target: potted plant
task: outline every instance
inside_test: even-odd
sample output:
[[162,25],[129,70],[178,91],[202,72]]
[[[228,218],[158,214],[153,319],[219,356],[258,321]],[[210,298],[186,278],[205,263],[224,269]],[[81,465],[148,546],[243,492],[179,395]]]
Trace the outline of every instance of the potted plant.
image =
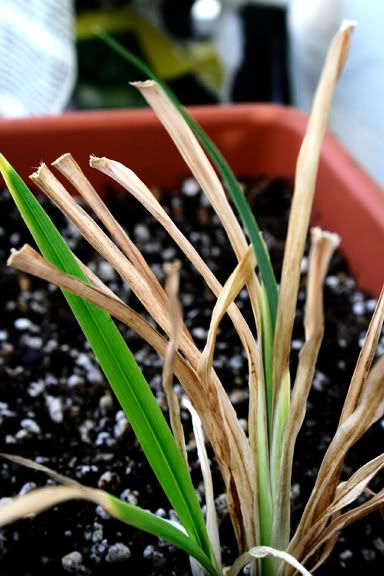
[[[323,306],[321,292],[329,260],[338,242],[337,235],[314,229],[310,254],[305,317],[305,335],[290,401],[289,355],[300,276],[300,269],[314,190],[321,143],[333,90],[348,49],[351,24],[340,30],[330,50],[299,159],[280,288],[279,292],[266,247],[240,188],[218,151],[188,116],[153,82],[139,84],[139,89],[153,107],[208,196],[224,226],[239,262],[223,287],[139,178],[119,162],[91,157],[91,165],[126,187],[159,221],[204,278],[217,298],[203,351],[199,351],[183,321],[177,301],[179,273],[176,264],[169,267],[166,293],[143,258],[106,208],[75,161],[68,155],[61,156],[54,164],[87,201],[122,250],[115,246],[85,211],[81,209],[44,164],[32,178],[77,226],[85,238],[106,258],[129,285],[169,339],[169,343],[144,319],[135,313],[96,279],[93,272],[78,263],[43,210],[5,159],[1,160],[2,173],[19,209],[45,258],[41,258],[30,246],[11,254],[10,265],[49,281],[65,290],[65,295],[136,434],[150,464],[179,518],[177,526],[101,489],[88,488],[40,464],[19,457],[3,455],[8,460],[48,473],[62,487],[48,487],[23,495],[0,508],[0,522],[6,523],[64,500],[82,498],[98,504],[112,516],[161,537],[185,551],[191,558],[192,573],[222,574],[222,559],[210,469],[202,429],[211,443],[222,475],[229,512],[240,555],[229,570],[235,576],[247,563],[255,573],[270,575],[279,573],[308,572],[303,563],[315,568],[326,560],[342,527],[382,505],[383,493],[368,492],[368,484],[384,464],[383,456],[378,456],[351,474],[346,483],[339,480],[346,452],[382,414],[382,358],[369,373],[383,320],[383,303],[380,297],[360,355],[335,436],[325,455],[312,492],[292,539],[290,532],[290,495],[293,451],[303,418],[323,333]],[[249,407],[248,436],[244,431],[212,366],[218,327],[227,311],[242,341],[249,368]],[[169,409],[172,435],[140,371],[108,315],[109,313],[136,330],[164,357],[162,381]],[[206,504],[206,528],[189,475],[178,400],[172,385],[173,371],[186,390],[203,475]],[[249,246],[229,206],[218,179],[196,141],[196,133],[213,157],[252,241]],[[246,284],[259,337],[257,344],[234,299]],[[159,166],[172,168],[172,178],[177,177],[178,163],[151,155],[146,159],[154,172],[146,174],[149,184]],[[323,226],[333,219],[320,193],[314,213]],[[152,144],[161,142],[156,123],[144,115],[139,134],[151,129]],[[76,573],[85,573],[78,555],[64,561],[63,568]],[[221,148],[234,141],[238,126],[221,131]],[[265,162],[264,172],[285,170],[276,157]],[[376,291],[380,275],[368,274],[365,285]],[[331,157],[323,156],[327,176],[337,169]],[[364,200],[357,195],[362,223],[368,216]],[[236,145],[239,173],[246,174],[246,166]],[[373,230],[381,237],[380,206]],[[345,252],[361,263],[364,259],[345,245]],[[120,543],[109,555],[127,553]],[[280,140],[296,134],[293,129],[280,133]],[[88,131],[94,146],[99,130]],[[366,491],[369,497],[364,503],[355,502]],[[281,112],[272,111],[269,128]],[[373,187],[372,197],[379,206],[378,190]],[[339,164],[349,164],[340,152]],[[353,194],[350,180],[344,189]],[[87,125],[92,117],[78,118]],[[78,132],[77,145],[86,134]],[[35,426],[30,422],[24,423],[24,430]],[[275,134],[269,129],[265,142]],[[369,181],[354,167],[361,180]],[[260,278],[253,273],[257,262]],[[136,133],[135,148],[141,137]],[[242,147],[248,141],[243,133]],[[344,508],[354,503],[351,512]],[[112,120],[119,124],[119,114]]]

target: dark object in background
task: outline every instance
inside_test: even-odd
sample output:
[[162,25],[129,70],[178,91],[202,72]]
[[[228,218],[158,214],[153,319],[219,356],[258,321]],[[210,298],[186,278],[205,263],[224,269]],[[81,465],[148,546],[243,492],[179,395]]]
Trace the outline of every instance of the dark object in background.
[[188,74],[167,83],[185,106],[193,105],[216,104],[218,103],[218,97],[196,77],[192,74]]
[[288,73],[288,43],[286,19],[286,10],[280,7],[258,6],[248,4],[240,12],[243,25],[244,37],[244,55],[242,64],[236,75],[233,83],[232,98],[233,102],[270,102],[290,104]]
[[[185,39],[194,39],[194,34],[193,23],[191,15],[191,11],[195,0],[163,0],[161,6],[161,15],[163,24],[169,35],[179,41]],[[218,102],[217,96],[194,75],[191,73],[175,79],[168,83],[180,100],[185,105],[192,105],[213,104]]]
[[161,4],[161,15],[164,25],[171,35],[178,39],[193,38],[193,24],[191,15],[191,11],[195,0],[163,0]]

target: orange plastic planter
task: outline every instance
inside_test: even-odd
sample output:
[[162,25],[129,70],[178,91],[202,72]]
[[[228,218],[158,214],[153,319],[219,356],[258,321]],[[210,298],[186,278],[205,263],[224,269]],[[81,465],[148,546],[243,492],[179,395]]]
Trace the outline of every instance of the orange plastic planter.
[[[92,182],[102,191],[106,178],[98,172],[87,167],[90,153],[119,160],[128,165],[148,184],[173,189],[189,171],[168,136],[152,113],[147,110],[129,110],[80,113],[69,113],[62,116],[0,121],[0,150],[25,178],[43,160],[48,163],[64,152],[71,151],[83,168],[87,170]],[[328,230],[338,232],[342,238],[341,249],[348,259],[353,273],[361,288],[377,296],[384,280],[384,193],[363,170],[350,157],[336,140],[327,135],[323,148],[312,221]],[[192,109],[192,114],[203,126],[219,147],[237,175],[243,177],[265,175],[271,178],[293,178],[298,150],[305,131],[306,117],[295,110],[271,105],[242,105],[230,107],[208,107]]]

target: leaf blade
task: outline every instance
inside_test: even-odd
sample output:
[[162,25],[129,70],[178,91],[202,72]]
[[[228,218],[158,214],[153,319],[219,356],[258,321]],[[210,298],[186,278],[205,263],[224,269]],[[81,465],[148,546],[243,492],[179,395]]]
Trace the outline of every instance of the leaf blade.
[[[165,492],[186,530],[202,547],[207,554],[211,557],[211,549],[205,527],[204,521],[188,471],[180,455],[175,441],[150,389],[135,360],[110,316],[97,307],[68,292],[62,291],[82,329],[129,420],[148,460]],[[0,170],[19,210],[40,249],[47,260],[60,269],[86,282],[87,278],[52,222],[29,189],[4,157],[0,154]]]
[[73,499],[84,499],[102,507],[114,518],[141,530],[163,539],[176,546],[195,558],[213,575],[217,574],[207,556],[196,543],[179,529],[167,521],[146,510],[123,501],[103,491],[86,487],[79,484],[67,485],[52,486],[40,488],[22,496],[18,496],[4,504],[0,505],[0,526],[19,520],[30,514],[35,514],[43,512],[52,507]]

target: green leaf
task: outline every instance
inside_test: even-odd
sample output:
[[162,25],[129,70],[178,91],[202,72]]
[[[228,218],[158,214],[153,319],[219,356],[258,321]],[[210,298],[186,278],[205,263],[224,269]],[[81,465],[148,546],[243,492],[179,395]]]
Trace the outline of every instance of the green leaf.
[[268,433],[269,445],[271,444],[273,432],[273,383],[272,378],[273,356],[273,326],[270,314],[270,309],[268,305],[265,285],[262,286],[261,301],[262,311],[261,316],[262,324],[263,346],[263,358],[266,398]]
[[159,537],[183,550],[188,554],[197,560],[208,570],[209,574],[217,575],[217,571],[209,558],[196,543],[195,541],[186,535],[179,529],[169,522],[159,517],[152,513],[135,506],[129,504],[109,494],[105,493],[105,497],[109,500],[108,512],[116,518],[130,525]]
[[143,62],[103,30],[96,29],[95,33],[99,37],[116,52],[142,73],[159,84],[178,109],[194,133],[209,154],[220,174],[227,190],[236,208],[254,248],[262,280],[266,288],[273,330],[276,322],[278,299],[278,288],[268,252],[252,211],[238,181],[233,172],[216,146],[200,126],[189,114],[179,101],[171,89]]
[[[98,361],[121,405],[157,478],[188,534],[209,558],[213,557],[203,517],[189,473],[166,421],[141,371],[116,326],[108,314],[86,301],[63,290],[65,297],[95,354]],[[5,158],[0,154],[0,171],[21,214],[44,257],[59,269],[86,282],[86,278],[64,240],[32,193]]]
[[[66,477],[62,477],[63,485],[50,486],[36,489],[26,494],[12,498],[4,504],[0,504],[0,527],[22,519],[31,514],[39,514],[57,505],[73,499],[84,499],[104,508],[113,518],[165,540],[183,550],[190,556],[194,557],[213,576],[218,576],[217,571],[207,556],[193,539],[186,535],[182,528],[139,507],[134,506],[116,498],[109,493],[82,485]],[[34,462],[23,458],[21,464],[34,468]],[[49,476],[53,476],[55,480],[59,480],[55,472],[46,468]]]

